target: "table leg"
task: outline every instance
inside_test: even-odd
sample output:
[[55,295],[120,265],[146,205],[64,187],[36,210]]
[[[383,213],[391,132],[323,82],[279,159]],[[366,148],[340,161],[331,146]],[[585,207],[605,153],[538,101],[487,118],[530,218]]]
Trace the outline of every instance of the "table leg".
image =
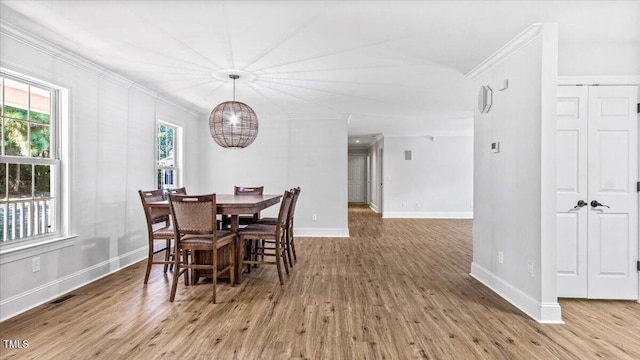
[[231,226],[231,232],[236,233],[238,233],[239,229],[239,215],[235,214],[230,216]]
[[[242,275],[244,268],[242,264],[243,258],[243,245],[240,239],[240,237],[236,237],[235,250],[235,280],[236,284],[242,284]],[[239,215],[235,214],[236,215],[230,215],[231,225],[231,231],[237,234],[239,230]]]

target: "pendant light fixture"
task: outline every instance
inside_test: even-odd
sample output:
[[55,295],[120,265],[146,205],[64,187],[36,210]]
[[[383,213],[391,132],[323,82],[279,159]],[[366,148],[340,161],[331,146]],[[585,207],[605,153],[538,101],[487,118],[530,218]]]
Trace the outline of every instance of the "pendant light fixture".
[[235,81],[241,77],[235,74],[228,75],[233,81],[233,100],[224,102],[216,106],[211,113],[209,120],[210,133],[215,142],[219,145],[225,148],[244,148],[250,145],[256,139],[258,132],[258,119],[253,109],[244,103],[235,101]]

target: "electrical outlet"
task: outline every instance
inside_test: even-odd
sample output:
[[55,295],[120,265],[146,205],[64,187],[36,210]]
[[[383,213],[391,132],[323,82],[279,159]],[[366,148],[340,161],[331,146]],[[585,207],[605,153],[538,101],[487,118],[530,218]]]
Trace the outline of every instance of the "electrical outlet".
[[534,277],[534,270],[532,261],[528,261],[527,264],[527,270],[530,276],[533,277]]
[[498,254],[498,262],[501,264],[505,263],[504,262],[504,256],[503,251],[499,251]]
[[406,206],[406,202],[402,202],[402,207],[405,208]]
[[418,202],[416,202],[416,207],[419,208],[421,207],[421,204]]
[[40,257],[36,257],[32,258],[32,273],[34,273],[40,271]]
[[311,220],[313,221],[317,221],[317,214],[312,214]]

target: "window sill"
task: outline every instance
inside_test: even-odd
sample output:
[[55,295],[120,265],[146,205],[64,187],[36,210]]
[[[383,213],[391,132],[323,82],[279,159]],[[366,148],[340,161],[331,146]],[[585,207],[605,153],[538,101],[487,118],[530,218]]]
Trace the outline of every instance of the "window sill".
[[72,246],[76,243],[74,241],[79,235],[65,235],[67,236],[62,236],[40,239],[34,239],[26,243],[21,242],[16,244],[6,243],[0,245],[0,265],[20,260],[26,258]]

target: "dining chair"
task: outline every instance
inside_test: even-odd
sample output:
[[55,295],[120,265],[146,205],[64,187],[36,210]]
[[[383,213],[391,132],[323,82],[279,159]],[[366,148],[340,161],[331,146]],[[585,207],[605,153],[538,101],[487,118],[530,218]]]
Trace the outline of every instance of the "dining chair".
[[237,195],[263,195],[264,191],[264,186],[250,187],[248,187],[234,186],[234,194]]
[[184,187],[179,187],[181,188],[169,189],[167,191],[167,197],[172,194],[174,195],[177,194],[182,195],[186,195],[187,193],[186,188]]
[[[276,265],[280,284],[284,285],[282,270],[281,259],[287,274],[289,274],[289,270],[287,262],[287,253],[283,250],[286,237],[286,220],[293,198],[293,192],[285,191],[282,199],[277,222],[275,225],[257,224],[251,224],[246,227],[239,230],[240,243],[245,247],[247,252],[245,258],[241,264],[248,265],[250,270],[251,265],[264,264]],[[274,245],[273,248],[264,246],[267,240]],[[265,257],[274,257],[274,261],[264,260]]]
[[[264,186],[249,187],[239,186],[234,186],[234,195],[264,195]],[[239,225],[247,225],[255,222],[253,214],[249,215],[240,215],[238,221],[239,219]],[[222,216],[222,228],[225,229],[230,228],[230,220],[228,216]],[[259,212],[256,217],[259,218]]]
[[[293,199],[287,217],[285,229],[286,235],[285,250],[287,254],[290,267],[293,267],[292,256],[293,254],[293,260],[297,261],[297,257],[295,249],[294,236],[293,232],[294,224],[294,220],[295,210],[298,198],[301,192],[301,187],[297,187],[290,190],[293,194]],[[260,224],[275,225],[279,219],[271,217],[265,217],[267,218],[262,218],[256,223]]]
[[[174,266],[173,279],[170,297],[170,301],[174,302],[179,276],[184,274],[185,285],[189,284],[188,270],[211,270],[213,277],[213,303],[216,303],[216,290],[217,278],[221,273],[229,272],[230,286],[234,287],[235,257],[235,246],[236,234],[229,231],[218,230],[216,224],[216,194],[196,195],[176,195],[170,194],[169,199],[170,207],[174,222],[174,229],[176,241],[174,247]],[[218,269],[218,252],[228,246],[229,264],[222,269]],[[211,252],[211,264],[206,264],[197,260],[205,256],[196,257],[196,252]]]
[[[144,191],[138,190],[141,199],[146,219],[149,245],[146,271],[144,281],[147,285],[152,265],[157,264],[163,264],[165,274],[169,265],[173,265],[172,256],[172,249],[171,242],[175,237],[174,230],[170,223],[169,215],[153,215],[149,203],[163,200],[163,190],[160,189],[156,190]],[[165,240],[166,244],[164,249],[159,251],[164,252],[164,260],[154,260],[155,248],[155,240]],[[154,229],[154,225],[163,223],[164,226]]]

